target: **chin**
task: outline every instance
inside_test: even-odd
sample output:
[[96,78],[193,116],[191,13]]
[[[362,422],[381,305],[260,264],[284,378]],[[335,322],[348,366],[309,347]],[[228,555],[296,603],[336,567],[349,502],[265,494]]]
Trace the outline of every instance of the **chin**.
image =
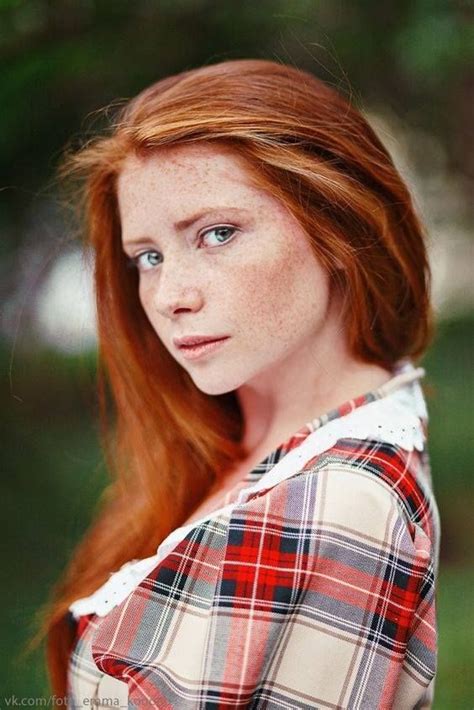
[[211,377],[213,376],[205,377],[201,376],[201,373],[194,374],[189,373],[196,387],[202,392],[206,394],[215,396],[228,393],[234,391],[242,385],[242,379],[235,376],[235,373],[231,374],[227,377],[219,376]]

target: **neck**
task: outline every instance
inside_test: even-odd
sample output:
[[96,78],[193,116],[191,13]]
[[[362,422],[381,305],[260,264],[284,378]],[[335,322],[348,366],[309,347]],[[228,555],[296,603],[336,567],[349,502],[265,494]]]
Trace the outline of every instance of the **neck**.
[[324,349],[319,341],[317,351],[309,344],[289,355],[284,362],[278,363],[241,387],[237,392],[244,419],[244,430],[243,443],[246,453],[246,463],[256,464],[305,424],[346,401],[382,385],[392,376],[389,371],[379,366],[358,361],[350,355],[342,343],[328,339],[327,344],[330,355],[323,357]]

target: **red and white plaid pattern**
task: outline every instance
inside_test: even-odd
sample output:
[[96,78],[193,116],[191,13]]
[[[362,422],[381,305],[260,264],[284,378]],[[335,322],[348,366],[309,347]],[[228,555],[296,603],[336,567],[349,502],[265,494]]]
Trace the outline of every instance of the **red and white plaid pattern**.
[[[432,489],[427,451],[408,450],[383,441],[342,438],[287,479],[193,528],[120,605],[101,618],[94,614],[79,618],[76,644],[69,663],[69,707],[86,707],[102,699],[105,706],[115,706],[169,709],[256,708],[402,709],[431,707],[437,658],[436,587],[441,522]],[[300,445],[312,430],[308,424],[260,464],[225,498],[225,504],[237,500],[239,491],[265,474],[289,451]],[[381,396],[376,391],[348,402],[319,420],[319,426]]]

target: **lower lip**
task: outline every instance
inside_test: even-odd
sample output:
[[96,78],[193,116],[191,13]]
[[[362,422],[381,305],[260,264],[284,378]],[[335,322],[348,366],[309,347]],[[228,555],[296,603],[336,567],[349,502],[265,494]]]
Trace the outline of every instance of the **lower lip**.
[[190,346],[180,347],[179,349],[185,359],[190,360],[195,360],[208,354],[213,352],[226,342],[230,338],[225,338],[218,340],[214,341],[210,341],[205,343],[194,346]]

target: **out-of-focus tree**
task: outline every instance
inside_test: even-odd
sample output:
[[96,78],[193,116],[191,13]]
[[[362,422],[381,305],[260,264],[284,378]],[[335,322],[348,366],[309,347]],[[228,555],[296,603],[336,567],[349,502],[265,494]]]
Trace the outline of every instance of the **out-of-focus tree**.
[[24,205],[52,173],[61,148],[71,136],[87,129],[83,118],[113,99],[130,96],[147,84],[173,71],[203,63],[245,56],[273,57],[309,68],[346,91],[401,111],[408,120],[441,136],[448,148],[453,167],[467,175],[472,175],[474,151],[467,148],[472,139],[469,91],[473,83],[472,64],[468,60],[473,48],[472,4],[441,0],[399,0],[393,2],[338,0],[261,0],[257,3],[250,0],[135,0],[132,4],[126,0],[1,0],[0,5],[0,114],[1,214],[6,238],[2,239],[3,250],[17,246],[16,230],[10,228],[24,213]]
[[[165,75],[202,64],[240,57],[268,57],[311,70],[340,89],[362,107],[397,118],[403,125],[434,137],[436,141],[410,140],[410,159],[421,177],[441,173],[435,154],[438,146],[443,146],[442,172],[456,175],[455,199],[462,206],[452,205],[452,195],[443,197],[452,207],[444,213],[445,224],[463,221],[462,231],[467,233],[472,217],[466,197],[472,184],[473,160],[471,103],[473,38],[472,4],[458,0],[401,0],[385,2],[373,0],[225,0],[0,0],[0,281],[3,299],[9,304],[2,318],[2,331],[11,335],[22,313],[22,337],[28,338],[38,286],[66,242],[74,236],[58,213],[55,192],[50,183],[65,145],[88,137],[103,126],[105,118],[100,109],[110,102],[128,97]],[[432,216],[444,187],[439,182],[428,208]],[[443,243],[460,243],[459,254],[467,249],[443,227]],[[456,269],[451,263],[443,271]]]
[[[333,84],[369,113],[393,153],[405,160],[416,198],[421,193],[434,252],[433,265],[463,291],[469,264],[465,245],[473,215],[467,197],[473,178],[472,107],[474,31],[472,1],[451,0],[0,0],[0,284],[8,299],[1,313],[12,312],[7,341],[0,340],[0,361],[8,375],[8,393],[0,417],[6,435],[2,466],[7,569],[15,570],[0,601],[7,614],[0,663],[3,672],[2,689],[34,697],[45,685],[40,663],[16,661],[15,653],[28,636],[28,624],[83,533],[106,478],[97,443],[93,389],[95,362],[94,353],[62,355],[35,340],[35,328],[29,328],[28,311],[44,301],[47,320],[38,320],[42,336],[53,323],[70,342],[58,301],[71,322],[66,293],[80,290],[68,271],[78,254],[56,256],[73,236],[57,207],[56,189],[50,182],[66,143],[86,139],[106,123],[100,107],[132,95],[159,78],[181,70],[226,59],[257,57],[275,59],[305,68]],[[472,560],[469,525],[473,501],[469,475],[473,452],[469,428],[472,417],[472,314],[456,322],[442,322],[438,339],[425,362],[432,396],[429,401],[433,474],[442,514],[442,577],[440,585],[440,667],[436,707],[467,707],[471,692],[469,680],[473,659],[468,629],[472,627],[472,605],[467,604],[472,583],[464,569]],[[44,281],[48,298],[37,286],[51,265],[52,282],[66,271],[68,288],[61,287],[55,301],[51,280]],[[21,350],[16,342],[30,338],[34,347]]]

